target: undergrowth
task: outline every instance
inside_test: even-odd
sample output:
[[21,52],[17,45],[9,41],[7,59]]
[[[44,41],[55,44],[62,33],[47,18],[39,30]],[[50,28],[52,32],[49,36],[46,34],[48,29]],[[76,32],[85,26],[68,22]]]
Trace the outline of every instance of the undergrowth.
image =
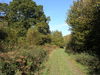
[[0,54],[0,72],[1,74],[0,75],[34,75],[35,73],[39,73],[39,72],[42,68],[42,66],[41,66],[44,61],[45,61],[47,57],[47,53],[46,50],[42,49],[44,48],[39,47],[35,46],[37,47],[31,47],[26,49],[22,48],[21,49],[16,51],[17,50],[13,51],[12,51],[5,53]]

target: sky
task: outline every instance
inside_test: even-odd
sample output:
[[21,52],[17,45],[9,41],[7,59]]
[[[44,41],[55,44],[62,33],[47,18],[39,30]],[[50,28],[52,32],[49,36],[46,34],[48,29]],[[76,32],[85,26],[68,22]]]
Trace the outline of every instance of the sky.
[[[72,6],[73,0],[33,0],[39,5],[43,5],[44,10],[44,14],[45,12],[46,16],[50,16],[51,21],[49,22],[50,30],[52,31],[56,31],[57,30],[62,32],[63,36],[70,34],[71,32],[69,29],[69,27],[67,23],[65,22],[67,18],[68,13],[68,9],[69,11],[71,4]],[[4,2],[8,3],[13,0],[0,0],[0,2]]]

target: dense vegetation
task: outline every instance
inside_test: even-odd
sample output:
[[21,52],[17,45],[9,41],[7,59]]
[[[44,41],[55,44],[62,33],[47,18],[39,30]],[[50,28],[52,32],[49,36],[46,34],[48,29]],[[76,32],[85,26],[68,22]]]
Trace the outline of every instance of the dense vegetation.
[[[45,13],[44,15],[43,7],[42,5],[38,5],[32,0],[14,0],[8,4],[6,3],[0,3],[0,75],[33,75],[39,73],[42,67],[42,63],[45,61],[48,56],[49,50],[50,50],[52,46],[50,45],[55,45],[55,46],[52,47],[54,48],[57,46],[60,47],[63,47],[63,37],[61,32],[57,31],[51,33],[49,29],[49,25],[48,24],[50,20],[50,17],[46,17]],[[49,49],[48,50],[44,50],[47,49]],[[43,47],[46,46],[48,47]]]
[[39,73],[39,71],[43,68],[42,63],[46,60],[47,56],[47,51],[46,51],[40,47],[35,46],[37,47],[33,47],[27,48],[29,47],[25,48],[22,48],[15,51],[10,52],[6,53],[4,53],[0,54],[0,75],[33,75]]
[[30,0],[14,0],[8,4],[4,3],[0,3],[0,75],[33,75],[38,72],[39,73],[40,68],[41,70],[41,64],[46,60],[48,51],[39,46],[50,42],[52,40],[49,38],[50,32],[48,23],[50,19],[50,18],[45,16],[43,9],[43,6],[39,5],[37,5],[34,1]]
[[[75,1],[73,4],[73,5],[70,10],[69,13],[67,20],[68,21],[66,21],[71,28],[72,33],[71,34],[71,39],[68,45],[67,46],[68,49],[66,49],[66,52],[77,53],[79,53],[79,55],[77,59],[78,59],[78,62],[80,62],[84,64],[86,64],[86,62],[90,69],[91,67],[93,73],[93,71],[95,71],[97,75],[99,71],[100,73],[100,61],[99,63],[100,59],[100,50],[99,52],[100,48],[100,19],[99,21],[100,17],[100,1],[98,0],[77,0],[79,1]],[[84,54],[81,54],[82,53]],[[94,61],[96,62],[93,62]]]
[[64,40],[61,32],[57,31],[55,31],[51,33],[51,44],[54,45],[59,46],[57,47],[63,48],[64,46]]
[[[4,3],[2,4],[0,4],[1,8],[0,10],[2,15],[3,15],[3,22],[7,22],[7,25],[4,27],[8,27],[8,29],[13,31],[14,32],[15,30],[15,33],[12,34],[15,34],[17,39],[13,40],[16,41],[17,41],[23,38],[23,40],[26,36],[27,35],[33,34],[31,33],[34,32],[34,34],[37,33],[39,33],[41,37],[40,41],[42,42],[38,44],[42,44],[41,45],[46,43],[47,42],[48,42],[46,37],[47,37],[50,32],[48,24],[49,18],[50,17],[46,17],[43,11],[43,6],[39,5],[35,5],[37,4],[31,0],[20,0],[22,1],[18,0],[13,0],[9,5]],[[27,31],[31,31],[29,32],[27,34]]]
[[63,37],[64,41],[64,46],[66,47],[69,43],[71,39],[71,34],[70,34],[68,35],[67,35]]
[[44,14],[43,7],[42,5],[38,5],[32,0],[11,0],[13,1],[8,4],[6,3],[0,3],[0,75],[38,75],[43,67],[43,62],[45,62],[51,49],[58,48],[64,48],[65,45],[66,47],[66,52],[69,53],[73,53],[73,57],[74,56],[76,61],[82,64],[87,66],[89,70],[89,74],[92,75],[92,74],[95,75],[100,74],[100,50],[99,52],[100,46],[100,19],[100,1],[98,0],[80,0],[74,1],[73,5],[70,10],[66,21],[71,28],[71,34],[63,37],[62,33],[58,31],[55,31],[51,32],[49,28],[49,25],[50,17],[48,17]]

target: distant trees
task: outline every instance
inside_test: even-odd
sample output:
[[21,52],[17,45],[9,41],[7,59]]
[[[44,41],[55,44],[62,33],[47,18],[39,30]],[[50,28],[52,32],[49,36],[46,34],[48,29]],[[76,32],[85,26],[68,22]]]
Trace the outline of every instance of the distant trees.
[[64,42],[65,46],[68,45],[69,41],[70,43],[71,38],[71,34],[64,36]]
[[64,39],[61,32],[57,31],[55,31],[51,33],[51,43],[54,45],[56,45],[62,48],[64,47]]
[[100,1],[98,0],[77,0],[79,1],[75,1],[69,12],[69,13],[68,17],[66,21],[71,28],[72,32],[71,36],[72,34],[72,37],[71,42],[70,42],[68,47],[74,52],[82,52],[86,51],[89,52],[93,52],[100,56],[100,50],[99,52],[100,46],[100,19],[99,21],[100,17]]

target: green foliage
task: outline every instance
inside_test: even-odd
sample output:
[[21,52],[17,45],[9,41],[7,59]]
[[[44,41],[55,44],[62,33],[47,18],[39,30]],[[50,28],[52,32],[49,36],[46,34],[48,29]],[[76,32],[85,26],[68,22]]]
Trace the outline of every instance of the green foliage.
[[50,18],[51,17],[46,17],[43,11],[43,6],[39,5],[38,5],[32,0],[11,0],[13,1],[8,4],[4,3],[0,3],[0,75],[33,75],[40,70],[42,65],[41,65],[45,60],[47,56],[47,51],[43,49],[42,48],[37,46],[35,48],[35,45],[43,45],[50,42],[50,37],[49,39],[50,33],[49,27],[48,25]]
[[50,41],[49,34],[46,34],[46,35],[38,31],[38,29],[34,27],[35,28],[30,28],[27,33],[27,40],[30,44],[30,45],[34,44],[32,45],[44,45],[45,43],[49,43]]
[[55,31],[51,33],[51,40],[52,40],[51,44],[56,45],[62,48],[63,46],[64,48],[64,40],[61,32],[57,31]]
[[91,55],[87,53],[82,53],[80,54],[75,54],[74,56],[76,61],[82,64],[82,65],[86,65],[88,68],[90,75],[94,75],[95,73],[95,75],[99,74],[100,70],[100,63],[99,59],[95,56]]
[[8,22],[9,20],[10,24],[8,24],[12,26],[13,24],[13,27],[17,27],[21,28],[19,27],[24,28],[27,30],[29,27],[30,29],[30,25],[31,27],[34,23],[33,24],[34,20],[34,17],[33,16],[35,12],[34,13],[36,6],[35,2],[34,2],[31,0],[30,1],[24,0],[18,1],[20,0],[13,0],[9,5],[8,9],[10,10],[7,15],[8,18],[9,16]]
[[[41,26],[40,28],[39,26],[39,32],[40,30],[43,34],[44,33],[48,34],[46,33],[50,32],[49,30],[48,21],[51,19],[48,17],[46,17],[43,11],[43,6],[39,5],[37,5],[34,1],[30,0],[20,0],[22,1],[18,0],[14,0],[11,2],[10,3],[8,6],[5,2],[4,5],[2,2],[0,5],[2,8],[0,12],[0,13],[4,12],[5,14],[2,16],[6,19],[3,19],[8,22],[8,26],[11,28],[18,28],[19,32],[18,31],[19,36],[24,37],[22,36],[26,36],[27,30],[33,26],[37,26],[38,28],[38,24],[43,25],[45,26],[42,26],[43,29],[42,28],[42,32],[41,30]],[[8,9],[6,12],[2,9]],[[46,30],[43,30],[44,28]]]
[[64,43],[66,47],[67,47],[67,46],[71,39],[71,34],[64,36]]
[[[50,38],[48,37],[50,32],[48,24],[48,22],[50,19],[50,17],[46,17],[43,11],[43,6],[39,5],[37,5],[34,1],[30,0],[14,0],[8,4],[4,3],[0,3],[1,8],[0,9],[0,13],[4,12],[2,13],[4,13],[0,18],[3,17],[1,21],[3,23],[3,22],[7,22],[7,25],[3,24],[3,27],[5,27],[8,29],[6,30],[7,34],[6,36],[6,33],[5,34],[3,38],[3,36],[1,37],[0,38],[6,39],[6,41],[10,41],[10,42],[12,41],[16,43],[17,43],[22,46],[22,43],[26,43],[25,39],[26,40],[27,39],[26,36],[28,36],[30,40],[32,40],[35,44],[42,45],[46,43],[50,42]],[[3,31],[2,30],[2,32],[4,35],[3,30],[4,32],[5,32],[5,28],[4,30],[2,29]],[[33,31],[31,31],[32,29],[30,28],[33,28]],[[10,37],[4,38],[7,36],[8,36]],[[3,9],[7,9],[6,11]],[[34,38],[32,37],[35,36]]]
[[5,40],[8,36],[7,32],[4,32],[6,31],[0,28],[0,41],[3,40]]
[[[13,49],[16,43],[17,37],[16,39],[17,34],[15,30],[11,28],[3,27],[1,28],[0,29],[0,51],[3,52],[7,51],[12,50],[12,47]],[[12,45],[12,46],[11,47],[11,45]]]
[[49,27],[47,23],[43,22],[36,24],[35,28],[41,33],[45,35],[48,35],[46,34],[50,33]]
[[2,74],[3,75],[17,75],[15,74],[20,73],[20,75],[24,75],[22,74],[26,75],[24,74],[33,75],[34,74],[42,68],[41,64],[45,61],[47,56],[47,52],[41,48],[39,47],[32,47],[34,48],[30,47],[32,48],[23,49],[16,52],[10,52],[7,54],[0,54],[0,71]]
[[[100,65],[99,67],[100,63],[100,19],[99,21],[100,17],[100,4],[97,2],[100,2],[99,0],[78,0],[74,2],[73,5],[70,10],[68,16],[67,21],[66,21],[71,28],[72,33],[71,34],[71,40],[68,44],[66,48],[66,52],[73,53],[80,53],[77,56],[76,61],[77,61],[83,64],[84,65],[88,66],[91,72],[94,72],[91,74],[94,74],[96,72],[100,72]],[[94,56],[93,56],[89,55],[92,53],[92,55],[94,55],[95,53],[96,57]],[[82,53],[82,52],[86,52],[87,53]],[[88,53],[90,54],[87,54]]]
[[8,8],[7,10],[8,4],[4,3],[0,3],[0,16],[3,15],[7,14]]
[[74,52],[82,52],[86,51],[91,52],[91,50],[95,50],[92,52],[94,52],[99,55],[100,55],[100,50],[99,52],[100,46],[100,24],[99,26],[100,22],[99,20],[100,16],[100,13],[99,15],[100,11],[100,5],[96,2],[100,2],[96,0],[80,0],[75,2],[74,2],[73,6],[72,6],[70,11],[69,12],[68,18],[67,21],[69,25],[70,26],[71,26],[72,33],[72,37],[71,41],[68,46],[70,50],[71,49]]
[[27,40],[30,44],[30,45],[34,44],[35,45],[39,45],[41,38],[41,33],[37,32],[39,31],[33,28],[30,28],[27,33]]

